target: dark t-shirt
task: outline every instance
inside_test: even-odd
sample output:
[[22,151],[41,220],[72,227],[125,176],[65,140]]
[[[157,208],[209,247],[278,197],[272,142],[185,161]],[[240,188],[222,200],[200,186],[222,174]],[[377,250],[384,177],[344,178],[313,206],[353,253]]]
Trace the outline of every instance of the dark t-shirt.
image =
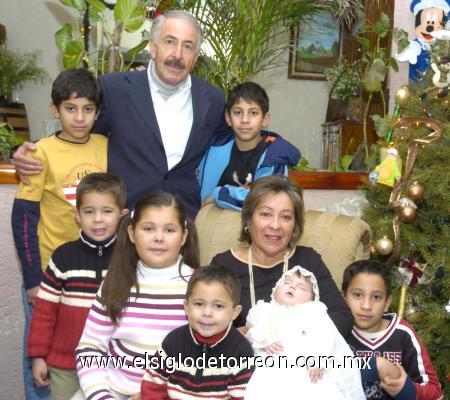
[[263,138],[254,149],[246,151],[240,151],[235,142],[233,145],[229,162],[222,175],[217,186],[223,186],[227,185],[236,186],[243,186],[248,187],[253,181],[257,166],[261,156],[264,152],[270,143]]

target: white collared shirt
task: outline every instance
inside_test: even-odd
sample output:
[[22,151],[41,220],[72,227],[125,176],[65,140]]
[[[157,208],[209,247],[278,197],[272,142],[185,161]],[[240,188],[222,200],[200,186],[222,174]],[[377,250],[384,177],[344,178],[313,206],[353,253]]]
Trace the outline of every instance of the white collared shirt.
[[183,84],[181,84],[177,91],[166,100],[162,96],[158,88],[152,80],[150,76],[150,68],[148,68],[148,76],[153,104],[161,135],[167,159],[168,170],[171,170],[175,165],[179,163],[183,156],[191,130],[193,121],[193,113],[191,89],[191,79],[190,74]]

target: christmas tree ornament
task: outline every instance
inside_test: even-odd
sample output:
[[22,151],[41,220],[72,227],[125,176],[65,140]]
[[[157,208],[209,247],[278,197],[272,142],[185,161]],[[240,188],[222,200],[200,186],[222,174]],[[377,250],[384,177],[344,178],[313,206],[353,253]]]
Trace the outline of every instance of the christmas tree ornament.
[[411,200],[416,201],[422,199],[422,198],[424,194],[424,189],[422,185],[416,181],[413,181],[408,187],[408,191],[407,189],[408,196]]
[[418,283],[424,283],[425,279],[424,272],[423,270],[416,261],[416,258],[412,255],[402,259],[398,271],[408,285],[411,287],[415,286]]
[[[408,102],[410,98],[410,92],[407,86],[403,86],[396,92],[395,97],[395,101],[401,105],[402,106]],[[395,115],[396,117],[399,115]]]
[[409,77],[410,81],[417,81],[421,78],[423,73],[429,68],[430,56],[429,52],[431,44],[434,39],[430,32],[432,32],[444,29],[447,14],[450,12],[450,6],[447,0],[412,0],[410,7],[411,12],[415,15],[415,29],[416,39],[409,42],[409,45],[402,51],[396,54],[397,60],[401,62],[409,61]]
[[413,207],[411,208],[417,209],[417,205],[411,200],[409,198],[403,197],[398,201],[398,206],[401,207]]
[[371,245],[370,250],[370,258],[375,258],[377,255],[378,254],[376,249],[374,245]]
[[420,314],[414,305],[409,305],[406,310],[404,316],[409,322],[414,324],[415,323],[419,320],[420,316]]
[[398,158],[398,151],[394,148],[388,148],[387,151],[387,155],[385,159],[381,161],[381,163],[374,169],[378,174],[377,183],[392,187],[396,181],[400,180],[401,176],[401,166],[399,169]]
[[404,207],[400,207],[399,214],[399,218],[405,223],[409,224],[413,222],[416,218],[417,214],[416,209],[410,206],[402,206]]
[[393,244],[391,240],[385,235],[383,237],[376,242],[375,247],[376,252],[381,255],[385,256],[391,254],[393,250]]

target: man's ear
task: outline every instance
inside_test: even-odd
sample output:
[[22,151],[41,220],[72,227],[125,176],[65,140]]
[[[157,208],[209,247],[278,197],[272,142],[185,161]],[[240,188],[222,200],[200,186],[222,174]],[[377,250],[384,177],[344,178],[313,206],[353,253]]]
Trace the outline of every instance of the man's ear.
[[227,110],[225,113],[225,119],[228,125],[231,126],[231,119]]
[[148,51],[150,55],[153,60],[155,59],[156,48],[154,43],[150,40],[149,39],[148,46]]
[[388,312],[390,306],[392,302],[392,297],[390,294],[387,298],[384,309],[385,314],[387,312]]
[[263,128],[267,128],[269,124],[271,117],[270,113],[268,112],[264,115],[262,125]]
[[76,220],[79,224],[81,224],[81,220],[78,208],[75,207],[74,210],[74,216]]
[[57,107],[52,103],[54,102],[50,102],[50,109],[52,113],[55,118],[59,118],[60,117],[60,113],[59,112],[58,107]]

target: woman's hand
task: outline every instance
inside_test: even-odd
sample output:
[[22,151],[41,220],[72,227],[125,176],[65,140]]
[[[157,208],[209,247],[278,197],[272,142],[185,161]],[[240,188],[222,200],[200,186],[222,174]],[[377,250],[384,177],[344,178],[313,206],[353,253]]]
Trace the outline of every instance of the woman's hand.
[[22,183],[27,185],[31,183],[27,177],[28,176],[33,175],[37,175],[41,172],[42,166],[40,162],[36,160],[30,158],[26,156],[28,151],[36,151],[36,144],[29,142],[24,142],[16,151],[13,156],[12,161],[16,168],[16,172],[20,175],[20,179]]
[[136,393],[136,394],[130,397],[129,396],[129,400],[139,400],[141,399],[141,395],[140,393]]
[[279,341],[277,341],[265,347],[264,350],[267,353],[272,355],[276,355],[282,353],[283,351],[283,346],[281,342]]
[[324,373],[324,369],[318,368],[308,368],[308,373],[312,383],[314,384],[316,383],[323,378]]

